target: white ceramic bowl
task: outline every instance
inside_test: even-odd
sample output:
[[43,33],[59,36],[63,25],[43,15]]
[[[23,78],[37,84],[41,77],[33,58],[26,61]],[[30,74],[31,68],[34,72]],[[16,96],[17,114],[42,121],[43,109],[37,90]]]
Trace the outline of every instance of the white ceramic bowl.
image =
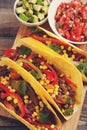
[[[18,4],[19,0],[16,0],[14,4],[14,13],[18,21],[27,26],[31,26],[30,27],[41,25],[47,21],[48,17],[48,14],[47,16],[47,17],[46,17],[42,20],[38,22],[34,23],[32,23],[26,22],[20,19],[16,13],[15,9],[16,11],[17,2]],[[48,1],[50,5],[50,0],[48,0]]]
[[[48,13],[48,21],[51,28],[56,35],[67,42],[69,42],[73,44],[87,44],[87,41],[83,42],[79,42],[71,41],[61,36],[58,32],[55,26],[56,21],[55,21],[54,17],[56,13],[56,11],[59,5],[63,2],[66,2],[64,3],[72,1],[70,0],[53,0],[50,5]],[[82,0],[85,2],[87,2],[87,0]]]

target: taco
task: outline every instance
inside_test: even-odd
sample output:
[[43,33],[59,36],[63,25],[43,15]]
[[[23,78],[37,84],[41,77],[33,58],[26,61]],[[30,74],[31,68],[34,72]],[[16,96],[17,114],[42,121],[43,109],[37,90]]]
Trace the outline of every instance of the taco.
[[27,71],[22,68],[16,63],[10,59],[8,58],[1,58],[0,65],[0,106],[1,106],[6,110],[13,116],[21,122],[31,130],[59,130],[60,126],[61,126],[61,122],[54,111],[46,100],[41,94],[41,91],[38,90],[38,86],[40,85]]
[[69,43],[64,41],[59,38],[54,34],[40,27],[37,28],[33,27],[35,28],[30,28],[30,30],[27,29],[26,32],[25,36],[29,37],[33,37],[33,38],[38,40],[42,42],[50,48],[52,49],[63,57],[67,60],[68,60],[77,67],[79,71],[80,71],[82,75],[83,81],[87,83],[87,52]]
[[36,80],[43,86],[38,89],[41,90],[42,94],[56,110],[60,112],[65,119],[69,119],[78,108],[79,104],[80,105],[82,98],[83,89],[82,85],[82,81],[80,73],[76,68],[76,67],[66,60],[49,48],[47,47],[39,41],[36,40],[32,38],[22,38],[14,47],[14,49],[9,49],[5,52],[5,56],[7,56],[18,63],[21,66],[33,75]]

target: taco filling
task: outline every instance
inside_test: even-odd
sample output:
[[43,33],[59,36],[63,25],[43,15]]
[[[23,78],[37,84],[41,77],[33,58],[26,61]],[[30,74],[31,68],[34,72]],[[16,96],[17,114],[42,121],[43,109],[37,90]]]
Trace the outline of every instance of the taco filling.
[[46,106],[43,102],[41,98],[34,92],[33,88],[31,88],[30,84],[25,81],[17,72],[10,68],[9,68],[5,65],[1,66],[0,67],[0,102],[4,104],[7,108],[12,110],[13,111],[18,115],[20,116],[28,122],[33,125],[38,129],[36,130],[57,130],[56,126],[56,122],[53,114]]
[[55,68],[53,64],[48,63],[48,61],[39,55],[34,53],[33,53],[31,49],[26,47],[22,45],[23,46],[17,47],[17,49],[16,50],[12,49],[10,51],[16,52],[14,53],[8,53],[9,57],[13,60],[17,62],[18,64],[24,68],[33,75],[46,90],[50,95],[56,103],[64,115],[67,116],[72,115],[74,111],[74,107],[76,102],[75,98],[76,94],[75,95],[75,90],[77,87],[77,85],[72,81],[71,81],[70,77],[67,76],[67,77],[58,70]]
[[83,67],[83,69],[86,70],[86,69],[85,65],[81,65],[83,64],[87,64],[87,56],[84,56],[86,55],[80,53],[77,51],[76,50],[74,47],[69,45],[70,44],[65,43],[62,41],[52,37],[49,35],[44,31],[39,28],[35,28],[35,27],[28,30],[27,28],[25,36],[28,37],[32,37],[37,40],[40,41],[46,45],[50,48],[52,49],[63,57],[67,59],[73,63],[80,71],[82,73],[87,77],[87,71],[81,71],[83,70],[81,69],[82,67],[78,67],[80,66],[84,66]]

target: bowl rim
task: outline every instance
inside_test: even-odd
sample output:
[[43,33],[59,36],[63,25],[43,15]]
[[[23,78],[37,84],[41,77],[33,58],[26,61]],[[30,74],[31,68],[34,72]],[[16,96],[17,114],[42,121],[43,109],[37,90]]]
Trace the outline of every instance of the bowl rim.
[[[19,0],[16,0],[14,4],[14,9],[13,7],[14,13],[14,14],[18,20],[19,21],[23,24],[29,26],[36,26],[41,25],[46,22],[48,18],[48,13],[46,17],[47,18],[45,18],[42,20],[38,22],[34,23],[29,23],[24,21],[20,19],[16,13],[15,8],[16,10],[16,6]],[[47,0],[49,3],[50,5],[50,0]]]
[[[82,42],[78,42],[70,40],[67,39],[60,35],[57,30],[55,26],[55,21],[54,17],[56,13],[56,11],[58,7],[58,5],[62,2],[68,2],[72,0],[66,0],[68,1],[64,0],[57,1],[59,0],[53,0],[50,5],[48,12],[48,22],[51,28],[56,35],[63,40],[65,40],[67,42],[74,44],[87,44],[87,41]],[[57,5],[57,3],[58,3],[58,4]],[[52,12],[52,10],[53,10],[53,11]],[[50,21],[51,21],[51,22],[50,23]]]

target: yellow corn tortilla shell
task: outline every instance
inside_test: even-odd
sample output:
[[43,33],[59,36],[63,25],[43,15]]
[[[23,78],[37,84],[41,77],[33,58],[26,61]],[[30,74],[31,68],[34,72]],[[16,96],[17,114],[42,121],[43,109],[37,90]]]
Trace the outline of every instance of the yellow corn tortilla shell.
[[[40,89],[38,89],[40,84],[33,78],[33,76],[20,66],[15,62],[10,59],[6,57],[2,57],[0,63],[1,67],[2,65],[6,65],[9,67],[7,68],[12,68],[13,69],[21,75],[25,81],[29,83],[34,90],[36,94],[40,96],[42,100],[49,110],[53,113],[57,124],[56,123],[56,128],[57,126],[59,130],[62,124],[60,120],[56,114],[55,112],[47,101],[43,96]],[[4,106],[6,105],[3,105],[0,101],[0,106],[1,106],[6,110],[13,116],[18,120],[28,127],[30,130],[37,130],[34,125],[31,124],[25,120],[21,117],[11,110],[9,110],[9,109]]]
[[[81,74],[74,65],[63,58],[58,54],[51,49],[49,48],[41,42],[34,39],[30,37],[28,38],[24,38],[20,39],[14,47],[15,50],[17,46],[19,46],[23,45],[29,48],[34,52],[37,54],[39,54],[39,55],[44,57],[48,62],[53,64],[56,68],[57,69],[62,73],[65,75],[70,77],[73,82],[77,85],[77,88],[75,90],[76,94],[75,98],[77,102],[76,108],[75,111],[78,107],[78,104],[81,103],[83,94],[83,86]],[[42,89],[42,92],[45,97],[51,104],[55,106],[56,109],[60,111],[60,113],[64,116],[60,110],[55,102],[53,104],[53,100],[52,99],[46,91],[45,89]],[[70,116],[68,117],[64,117],[67,119],[71,118],[70,117]]]

